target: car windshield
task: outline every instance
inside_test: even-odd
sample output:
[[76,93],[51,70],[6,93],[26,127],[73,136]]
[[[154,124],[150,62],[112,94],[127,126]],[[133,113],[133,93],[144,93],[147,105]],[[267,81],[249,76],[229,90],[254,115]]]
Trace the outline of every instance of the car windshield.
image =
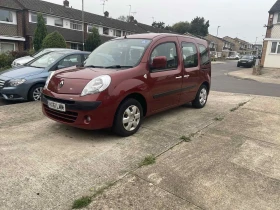
[[251,56],[243,56],[242,59],[253,59],[253,57]]
[[61,54],[63,53],[53,52],[51,53],[46,54],[41,57],[38,57],[40,58],[34,60],[29,63],[28,62],[28,66],[40,68],[45,68],[51,65],[64,54]]
[[48,50],[44,49],[42,50],[41,50],[32,55],[32,57],[36,58],[42,56],[42,55],[48,53],[46,52],[51,52]]
[[93,51],[88,58],[85,63],[85,67],[111,68],[127,68],[137,66],[140,61],[146,48],[148,47],[152,40],[144,39],[121,39],[119,40],[110,41],[102,45]]

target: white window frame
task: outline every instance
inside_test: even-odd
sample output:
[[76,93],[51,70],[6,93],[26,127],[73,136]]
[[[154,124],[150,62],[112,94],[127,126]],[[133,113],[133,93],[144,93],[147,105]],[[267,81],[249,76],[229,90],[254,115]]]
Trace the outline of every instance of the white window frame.
[[[109,36],[110,34],[110,28],[106,27],[103,27],[102,32],[103,35]],[[106,34],[104,33],[104,29],[107,29],[108,30],[108,34]]]
[[2,43],[5,44],[9,44],[13,45],[13,51],[17,50],[15,48],[15,43],[7,42],[0,42],[0,53],[2,53],[2,49],[1,45]]
[[[64,27],[63,18],[58,17],[54,17],[54,26],[57,27]],[[62,21],[62,25],[56,25],[55,21],[58,19],[60,19]]]
[[17,14],[13,11],[5,9],[0,8],[2,10],[10,12],[12,16],[13,20],[12,22],[2,21],[0,21],[0,23],[9,24],[16,25],[17,23]]
[[[83,24],[79,22],[74,21],[70,21],[70,29],[79,31],[83,31]],[[77,27],[77,29],[73,28],[74,25],[78,26]]]
[[98,31],[99,33],[99,27],[94,25],[88,25],[87,27],[87,31],[88,33],[92,33],[89,29],[89,27],[96,28]]
[[[278,54],[277,51],[278,53],[278,49],[280,49],[280,40],[278,41],[272,41],[271,44],[270,50],[270,54],[275,55],[280,55],[280,51]],[[272,51],[272,47],[273,43],[277,43],[276,48],[276,49],[275,53],[271,52]]]
[[[37,15],[39,14],[35,13],[30,13],[30,22],[33,23],[37,23],[37,17],[38,19]],[[43,15],[44,21],[45,19],[45,21],[46,26],[48,22],[47,21],[47,16]],[[36,21],[33,21],[32,19],[32,15],[36,15]]]

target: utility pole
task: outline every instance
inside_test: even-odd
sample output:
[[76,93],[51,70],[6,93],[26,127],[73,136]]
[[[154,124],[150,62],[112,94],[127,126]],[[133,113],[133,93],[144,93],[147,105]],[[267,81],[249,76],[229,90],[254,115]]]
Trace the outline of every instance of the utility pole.
[[219,33],[219,28],[222,26],[218,26],[217,29],[217,38]]
[[84,36],[85,32],[84,27],[84,0],[82,0],[82,22],[83,36],[82,34],[83,41],[83,52],[85,50],[85,46],[84,45],[85,45],[84,41],[85,43],[85,37]]
[[153,19],[153,24],[155,19],[154,17],[150,17]]
[[131,5],[127,5],[130,7],[129,11],[129,15],[128,15],[130,18],[131,10]]
[[103,5],[103,15],[105,11],[105,2],[109,0],[100,0],[104,3],[100,4]]
[[256,45],[258,37],[256,37],[255,45]]

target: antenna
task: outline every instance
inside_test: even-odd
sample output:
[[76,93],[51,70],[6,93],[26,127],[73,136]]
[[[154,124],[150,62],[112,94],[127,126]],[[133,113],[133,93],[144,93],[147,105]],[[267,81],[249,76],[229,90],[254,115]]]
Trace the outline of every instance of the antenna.
[[103,5],[103,15],[105,11],[105,5],[106,1],[109,1],[107,0],[100,0],[104,3],[100,4]]
[[153,19],[153,22],[156,22],[154,21],[156,19],[154,17],[150,17]]
[[130,18],[131,9],[131,5],[127,5],[130,7],[129,12],[129,16]]

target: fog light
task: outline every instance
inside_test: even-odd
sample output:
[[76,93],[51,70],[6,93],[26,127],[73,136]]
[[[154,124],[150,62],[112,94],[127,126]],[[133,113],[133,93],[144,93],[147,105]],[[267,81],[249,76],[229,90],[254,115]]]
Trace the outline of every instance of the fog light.
[[85,119],[84,122],[85,124],[89,124],[91,121],[91,117],[87,115],[83,118]]

